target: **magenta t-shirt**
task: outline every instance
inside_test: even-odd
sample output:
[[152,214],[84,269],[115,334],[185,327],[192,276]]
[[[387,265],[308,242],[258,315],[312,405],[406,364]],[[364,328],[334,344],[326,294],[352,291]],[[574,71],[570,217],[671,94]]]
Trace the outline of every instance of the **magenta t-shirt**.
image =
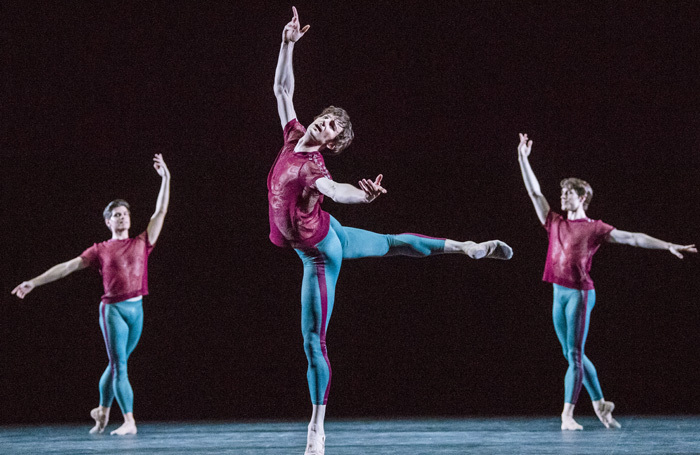
[[269,207],[270,239],[275,245],[282,247],[305,248],[312,247],[321,241],[328,233],[330,221],[329,214],[321,209],[323,197],[314,184],[321,177],[331,178],[320,152],[294,152],[294,147],[307,130],[294,118],[284,128],[284,143],[269,173],[267,182]]
[[572,220],[565,219],[558,213],[550,211],[547,216],[544,226],[548,233],[549,243],[543,281],[556,284],[573,289],[588,290],[594,289],[594,284],[589,274],[592,262],[592,257],[614,227],[599,220],[584,219]]
[[154,246],[149,242],[147,231],[143,231],[138,237],[120,240],[113,239],[95,244],[83,252],[80,256],[87,265],[98,269],[103,278],[104,294],[101,299],[105,304],[116,303],[135,297],[148,294],[147,271],[147,263],[148,257]]

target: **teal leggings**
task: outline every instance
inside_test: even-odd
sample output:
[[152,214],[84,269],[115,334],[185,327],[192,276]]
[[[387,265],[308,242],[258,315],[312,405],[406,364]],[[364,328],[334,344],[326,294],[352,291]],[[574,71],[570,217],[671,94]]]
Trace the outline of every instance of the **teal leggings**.
[[304,347],[308,362],[307,376],[312,404],[325,405],[327,401],[331,378],[331,370],[326,347],[326,332],[333,308],[336,284],[343,259],[350,259],[399,255],[421,257],[444,252],[445,240],[413,234],[383,235],[359,229],[344,227],[332,216],[330,228],[326,237],[312,248],[299,249],[295,250],[303,262],[304,272],[302,287],[302,332],[304,340]]
[[133,391],[128,379],[127,366],[127,361],[137,344],[141,335],[143,324],[143,315],[142,300],[134,301],[126,301],[110,304],[100,303],[100,313],[99,320],[106,346],[109,359],[109,364],[102,376],[99,383],[100,397],[100,405],[110,408],[115,398],[123,414],[133,412]]
[[595,290],[577,290],[553,284],[553,318],[555,330],[569,365],[565,378],[565,403],[576,404],[582,385],[585,387],[593,401],[602,399],[603,395],[595,367],[584,353],[585,342],[587,337],[590,319],[590,315],[595,303]]

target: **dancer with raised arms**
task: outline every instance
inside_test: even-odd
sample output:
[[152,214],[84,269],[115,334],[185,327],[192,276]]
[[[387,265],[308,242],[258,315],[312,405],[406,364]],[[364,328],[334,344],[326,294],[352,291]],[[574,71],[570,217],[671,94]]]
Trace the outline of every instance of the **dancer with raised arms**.
[[612,417],[614,403],[605,401],[595,368],[584,352],[591,314],[596,298],[594,284],[589,274],[593,255],[603,243],[619,243],[643,248],[665,250],[682,259],[684,253],[697,253],[696,245],[680,245],[662,241],[644,234],[623,231],[601,221],[591,219],[586,215],[593,193],[591,186],[586,182],[577,178],[568,178],[561,181],[560,209],[566,213],[566,218],[553,211],[541,191],[540,186],[529,162],[532,145],[526,134],[520,134],[518,153],[523,180],[540,222],[548,232],[549,243],[543,280],[553,284],[553,318],[555,330],[568,363],[565,379],[565,401],[561,419],[561,430],[580,430],[584,429],[572,418],[582,385],[586,388],[591,399],[595,413],[606,428],[620,428],[620,424]]
[[161,154],[156,154],[153,160],[155,169],[162,179],[155,209],[146,230],[134,238],[128,238],[131,224],[129,204],[121,198],[110,202],[103,212],[105,223],[112,233],[111,240],[95,244],[73,259],[55,266],[42,274],[15,287],[12,293],[23,299],[37,287],[65,277],[74,272],[90,266],[96,268],[102,275],[104,291],[99,308],[99,321],[108,353],[109,363],[99,382],[100,405],[90,412],[96,424],[89,433],[102,433],[108,423],[112,404],[115,398],[123,414],[124,423],[110,434],[117,435],[137,434],[137,428],[133,413],[133,391],[128,379],[127,361],[137,344],[141,334],[143,325],[142,297],[148,294],[147,269],[148,258],[160,234],[168,207],[170,191],[170,173]]
[[477,243],[470,241],[462,242],[413,234],[385,235],[343,226],[320,207],[325,197],[344,204],[369,203],[388,191],[382,185],[382,174],[373,179],[361,179],[357,186],[334,181],[326,168],[322,154],[337,155],[349,146],[354,135],[348,114],[342,108],[329,106],[306,128],[298,121],[293,102],[295,83],[292,65],[292,56],[295,44],[309,29],[308,25],[301,28],[297,10],[293,7],[293,19],[284,27],[274,83],[274,89],[285,142],[269,173],[267,182],[269,205],[270,239],[277,246],[295,249],[303,263],[304,271],[301,300],[302,331],[308,364],[307,377],[313,408],[307,435],[306,455],[324,454],[325,440],[324,421],[331,379],[331,370],[326,347],[326,334],[334,303],[335,287],[342,261],[346,259],[400,255],[420,257],[446,253],[459,253],[475,259],[485,258],[510,259],[512,251],[509,246],[498,240]]

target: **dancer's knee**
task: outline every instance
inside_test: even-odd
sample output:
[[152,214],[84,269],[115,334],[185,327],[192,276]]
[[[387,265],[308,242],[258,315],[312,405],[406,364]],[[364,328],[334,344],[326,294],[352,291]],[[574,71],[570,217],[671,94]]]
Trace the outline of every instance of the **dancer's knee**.
[[127,366],[127,362],[124,360],[118,360],[114,361],[110,361],[110,368],[114,379],[128,378]]
[[403,234],[391,235],[386,236],[389,244],[389,250],[388,255],[396,255],[416,257],[424,257],[431,254],[431,250],[427,247],[421,244],[418,238],[413,238],[409,235]]
[[321,362],[325,364],[324,356],[325,346],[325,340],[322,340],[319,334],[315,333],[311,333],[304,336],[304,350],[306,354],[309,364],[313,366],[315,364]]
[[577,348],[571,348],[564,352],[568,362],[573,368],[577,370],[582,369],[583,357],[581,349]]

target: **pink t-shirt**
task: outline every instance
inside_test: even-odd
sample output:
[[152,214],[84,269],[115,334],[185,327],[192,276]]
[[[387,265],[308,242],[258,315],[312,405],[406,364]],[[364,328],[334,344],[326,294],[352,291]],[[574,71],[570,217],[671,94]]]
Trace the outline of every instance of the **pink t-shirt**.
[[135,297],[148,294],[147,271],[147,260],[154,246],[149,242],[147,231],[143,231],[138,237],[120,240],[110,240],[95,244],[83,252],[80,256],[87,265],[98,269],[103,278],[103,284],[105,293],[102,297],[102,302],[109,304],[123,301]]
[[553,283],[573,289],[586,290],[594,289],[594,284],[589,275],[593,256],[603,242],[614,227],[599,220],[584,219],[574,220],[565,219],[558,213],[550,211],[547,216],[544,226],[548,233],[549,243],[543,281]]
[[329,214],[321,209],[323,197],[314,184],[321,177],[331,178],[320,152],[294,152],[294,147],[307,130],[294,118],[284,128],[284,143],[269,173],[267,182],[268,192],[270,232],[270,240],[276,245],[281,247],[306,248],[314,246],[327,235],[330,222]]

